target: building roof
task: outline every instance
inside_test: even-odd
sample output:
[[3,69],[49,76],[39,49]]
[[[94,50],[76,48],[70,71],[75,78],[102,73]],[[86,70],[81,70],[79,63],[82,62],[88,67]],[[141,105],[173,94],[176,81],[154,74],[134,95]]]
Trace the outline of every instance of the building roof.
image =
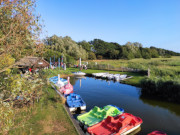
[[21,59],[17,62],[16,63],[15,65],[19,67],[45,67],[49,66],[49,63],[45,60],[43,58],[37,57],[28,56],[26,57],[25,57]]

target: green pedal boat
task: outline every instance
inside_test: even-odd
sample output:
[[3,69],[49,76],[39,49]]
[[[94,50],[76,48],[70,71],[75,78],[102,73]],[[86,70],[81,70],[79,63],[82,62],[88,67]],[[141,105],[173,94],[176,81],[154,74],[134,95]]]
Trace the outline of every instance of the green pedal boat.
[[109,105],[106,105],[108,106],[104,106],[103,108],[100,108],[96,106],[88,112],[84,114],[78,116],[77,118],[80,123],[80,125],[82,128],[83,126],[85,130],[86,128],[94,125],[100,122],[105,119],[109,116],[112,116],[113,117],[121,114],[125,111],[122,109],[124,111],[121,111],[117,108],[113,106]]

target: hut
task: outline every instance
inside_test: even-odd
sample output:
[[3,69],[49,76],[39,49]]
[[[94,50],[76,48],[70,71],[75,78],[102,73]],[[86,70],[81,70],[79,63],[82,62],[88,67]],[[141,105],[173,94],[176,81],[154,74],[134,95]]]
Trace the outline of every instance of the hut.
[[24,72],[29,70],[30,69],[33,71],[31,72],[37,71],[41,69],[43,69],[47,67],[49,67],[49,63],[45,60],[43,58],[37,57],[36,57],[29,56],[25,57],[21,59],[17,62],[15,64],[16,67],[19,68],[24,74]]

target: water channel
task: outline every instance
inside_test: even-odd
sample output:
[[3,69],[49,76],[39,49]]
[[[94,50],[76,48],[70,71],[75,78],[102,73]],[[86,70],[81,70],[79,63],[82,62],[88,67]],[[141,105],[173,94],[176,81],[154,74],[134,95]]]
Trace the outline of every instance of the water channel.
[[74,83],[74,93],[76,93],[80,95],[86,103],[87,107],[87,112],[95,106],[103,107],[104,106],[110,104],[118,106],[122,108],[124,108],[125,112],[127,112],[140,117],[143,121],[143,123],[141,127],[141,131],[137,134],[141,135],[145,135],[155,130],[159,130],[165,132],[169,135],[180,135],[180,105],[177,104],[164,102],[145,98],[144,99],[141,95],[141,89],[130,85],[122,84],[118,82],[108,81],[94,78],[90,77],[87,77],[83,78],[72,78]]

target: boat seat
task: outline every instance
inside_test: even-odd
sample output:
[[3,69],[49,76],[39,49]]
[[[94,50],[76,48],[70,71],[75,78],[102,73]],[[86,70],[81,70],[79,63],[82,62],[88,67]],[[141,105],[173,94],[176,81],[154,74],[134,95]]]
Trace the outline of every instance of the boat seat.
[[111,130],[114,132],[117,132],[118,128],[117,127],[113,127]]
[[122,123],[121,122],[117,122],[117,127],[120,128],[122,127]]
[[113,112],[114,114],[118,114],[119,112],[116,108]]
[[76,95],[76,99],[80,99],[80,95]]
[[71,97],[69,96],[68,95],[67,100],[71,100]]
[[106,124],[106,127],[111,130],[112,130],[113,126],[112,128],[111,124]]
[[133,118],[130,122],[130,124],[135,125],[136,123],[136,122]]
[[99,109],[96,105],[93,109],[93,112],[98,112]]
[[77,99],[72,102],[80,102],[82,100],[78,99],[77,101]]
[[104,109],[101,114],[102,114],[103,118],[104,117],[108,114],[107,113]]
[[112,119],[112,117],[108,116],[106,120],[107,123],[110,123]]
[[97,118],[100,119],[103,117],[101,115],[97,115]]

